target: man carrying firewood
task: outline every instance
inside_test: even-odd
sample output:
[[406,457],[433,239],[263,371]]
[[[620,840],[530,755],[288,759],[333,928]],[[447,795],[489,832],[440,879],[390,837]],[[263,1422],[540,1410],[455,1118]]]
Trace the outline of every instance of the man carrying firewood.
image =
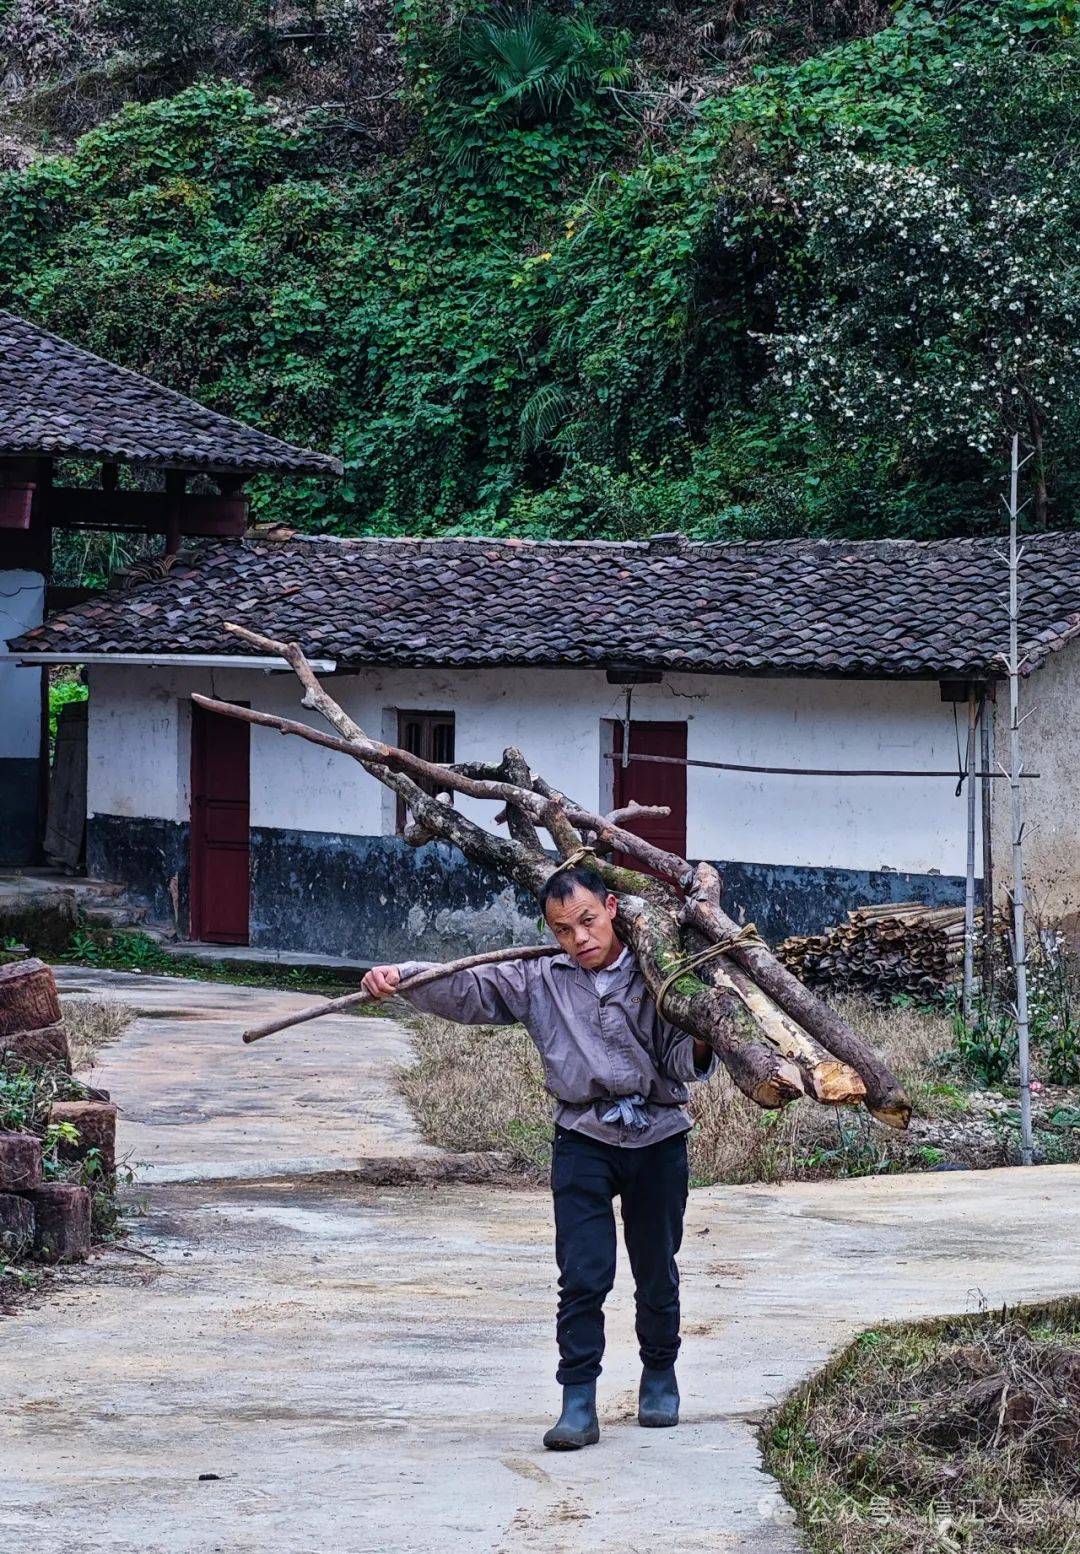
[[[603,1302],[613,1284],[617,1257],[613,1197],[620,1196],[625,1241],[635,1282],[636,1328],[642,1365],[638,1414],[641,1426],[676,1426],[680,1399],[674,1369],[680,1342],[678,1253],[687,1194],[688,1085],[711,1075],[717,1062],[711,1047],[661,1018],[635,958],[614,933],[617,899],[595,870],[580,865],[554,871],[539,894],[545,920],[564,952],[548,959],[514,960],[462,970],[402,995],[417,1009],[465,1024],[523,1024],[541,1053],[546,1087],[556,1101],[551,1183],[554,1201],[559,1289],[557,1336],[560,1358],[556,1376],[563,1389],[562,1415],[543,1438],[548,1449],[577,1449],[600,1439],[594,1395],[604,1348]],[[374,997],[390,997],[403,980],[427,968],[427,962],[375,967],[363,977],[363,988]]]

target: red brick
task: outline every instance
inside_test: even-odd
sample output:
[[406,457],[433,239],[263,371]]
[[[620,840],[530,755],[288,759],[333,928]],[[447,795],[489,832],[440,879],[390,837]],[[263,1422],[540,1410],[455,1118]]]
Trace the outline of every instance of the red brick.
[[87,1257],[90,1245],[91,1208],[90,1194],[87,1188],[67,1183],[47,1183],[24,1195],[33,1206],[35,1217],[34,1253],[41,1261],[54,1262],[82,1261]]
[[42,1182],[42,1141],[34,1135],[10,1132],[0,1132],[0,1192],[21,1192],[35,1188]]
[[115,1174],[115,1143],[117,1108],[114,1104],[98,1101],[67,1101],[52,1103],[49,1119],[51,1123],[70,1123],[78,1130],[79,1138],[76,1144],[60,1143],[59,1155],[62,1160],[83,1160],[91,1149],[99,1150],[102,1173],[110,1176]]
[[39,1029],[13,1032],[0,1037],[0,1063],[11,1071],[23,1068],[34,1069],[46,1066],[57,1067],[70,1074],[72,1067],[68,1038],[63,1025],[50,1025]]
[[15,1032],[40,1029],[61,1022],[61,1011],[52,970],[36,958],[0,966],[0,1037]]
[[34,1240],[35,1218],[33,1204],[29,1199],[12,1194],[0,1193],[0,1260],[18,1258],[31,1249]]

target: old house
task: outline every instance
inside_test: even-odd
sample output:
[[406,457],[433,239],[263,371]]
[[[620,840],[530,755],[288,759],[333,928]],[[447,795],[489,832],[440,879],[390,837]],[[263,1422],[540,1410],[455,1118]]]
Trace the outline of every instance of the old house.
[[[213,411],[145,377],[104,360],[12,314],[0,310],[0,647],[42,620],[46,610],[88,591],[53,588],[53,542],[57,531],[100,531],[163,536],[165,555],[174,554],[186,536],[242,536],[249,517],[244,485],[253,476],[329,475],[341,472],[337,459],[297,447]],[[40,860],[46,810],[48,754],[45,684],[40,666],[20,666],[8,657],[0,665],[0,865],[24,865]]]
[[[302,718],[295,678],[269,661],[254,662],[222,628],[230,620],[301,642],[361,727],[441,761],[489,757],[513,743],[556,785],[594,805],[663,801],[672,811],[656,835],[678,851],[720,865],[730,907],[772,936],[821,927],[858,902],[910,899],[954,903],[964,896],[967,805],[957,772],[966,757],[968,707],[984,715],[991,765],[976,779],[990,824],[980,834],[978,873],[1007,867],[1006,784],[993,778],[1003,713],[1001,652],[1007,641],[1006,570],[995,540],[695,544],[664,536],[627,544],[443,540],[288,538],[208,543],[164,578],[61,612],[12,644],[21,665],[82,661],[90,679],[87,866],[95,876],[124,880],[186,937],[364,957],[440,954],[536,937],[535,910],[502,882],[483,877],[444,846],[408,847],[397,802],[347,758],[271,731],[192,711],[193,690]],[[1043,534],[1028,539],[1023,565],[1026,726],[1030,880],[1041,909],[1070,919],[1080,905],[1080,814],[1072,778],[1080,728],[1080,534]],[[491,807],[459,802],[490,825]]]

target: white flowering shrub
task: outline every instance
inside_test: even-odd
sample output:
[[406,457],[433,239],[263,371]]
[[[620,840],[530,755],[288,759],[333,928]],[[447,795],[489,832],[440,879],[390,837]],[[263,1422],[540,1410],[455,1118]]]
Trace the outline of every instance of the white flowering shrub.
[[[790,420],[826,424],[841,441],[854,447],[869,437],[925,459],[962,450],[999,459],[1002,442],[1015,430],[1042,453],[1080,392],[1080,193],[1072,139],[1064,134],[1058,118],[1080,87],[1080,61],[1054,61],[1059,80],[1030,89],[1041,68],[1038,58],[1004,56],[958,63],[951,153],[926,165],[840,146],[798,156],[789,188],[793,217],[804,238],[804,267],[798,284],[778,300],[778,329],[764,338]],[[1021,113],[1034,103],[1044,122]]]

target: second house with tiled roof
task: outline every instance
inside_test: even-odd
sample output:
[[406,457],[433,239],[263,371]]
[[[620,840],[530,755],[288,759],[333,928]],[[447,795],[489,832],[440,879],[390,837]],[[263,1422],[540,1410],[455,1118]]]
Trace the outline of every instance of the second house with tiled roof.
[[[142,375],[108,361],[20,317],[0,309],[0,657],[7,641],[41,622],[45,610],[58,604],[53,581],[54,538],[58,532],[110,531],[121,537],[160,535],[164,556],[174,556],[185,537],[243,535],[248,520],[244,483],[253,475],[333,477],[342,469],[336,457],[296,446],[213,410]],[[39,863],[44,848],[72,860],[81,839],[70,833],[81,806],[58,802],[54,784],[49,834],[46,830],[49,729],[43,714],[43,674],[33,666],[20,666],[9,658],[0,663],[0,866]],[[65,719],[65,744],[82,715],[74,703]]]

